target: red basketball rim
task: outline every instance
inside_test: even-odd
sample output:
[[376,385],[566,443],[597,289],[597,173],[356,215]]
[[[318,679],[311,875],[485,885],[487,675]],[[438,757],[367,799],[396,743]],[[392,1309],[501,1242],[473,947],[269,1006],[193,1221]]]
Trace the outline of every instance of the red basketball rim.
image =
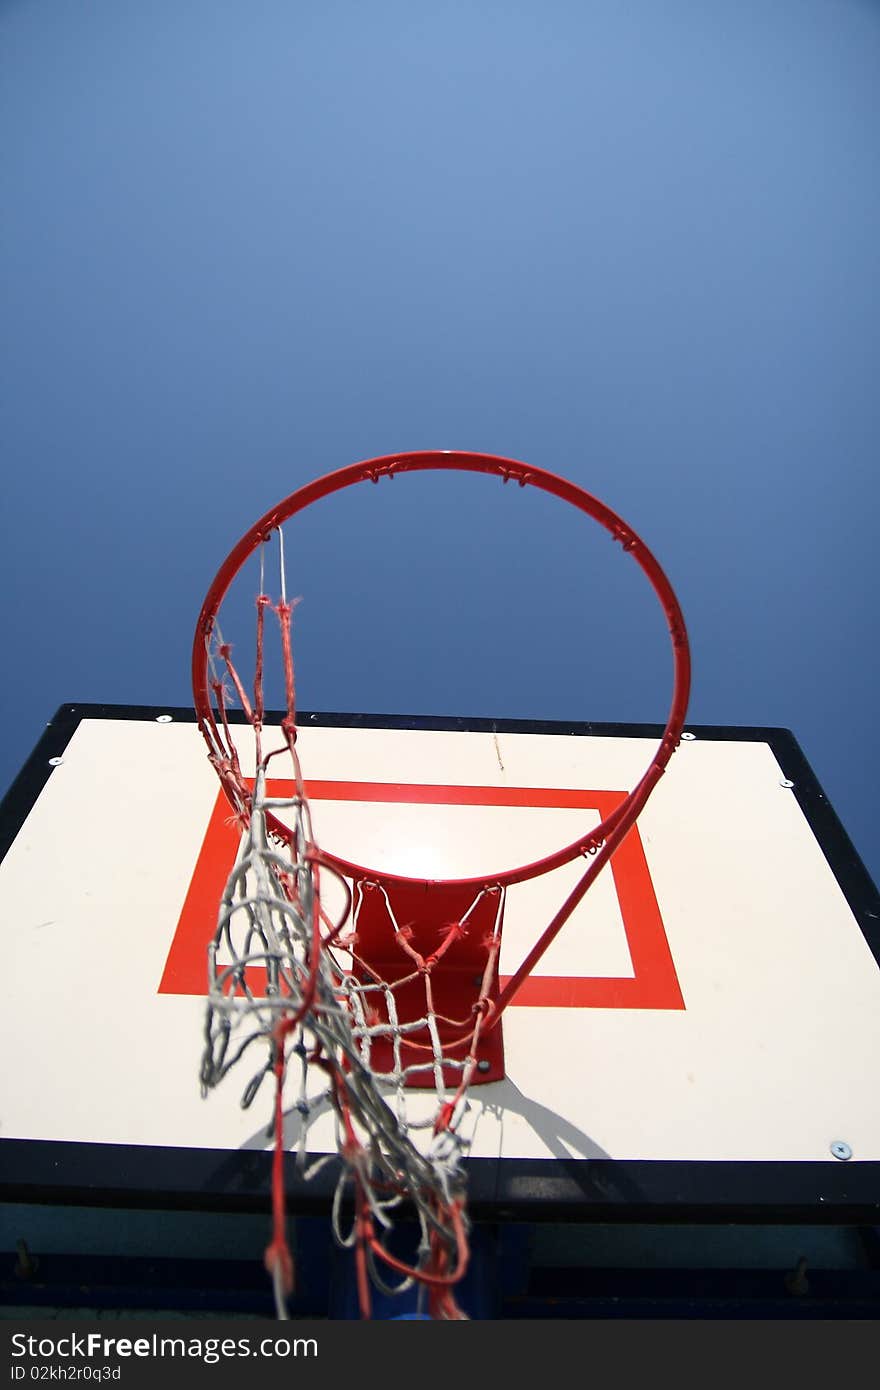
[[[610,508],[576,484],[539,468],[498,456],[466,452],[427,451],[392,455],[356,463],[316,479],[274,506],[244,535],[221,566],[205,598],[196,627],[192,656],[192,677],[195,709],[199,725],[211,752],[221,742],[210,691],[208,647],[219,609],[235,577],[249,557],[285,522],[319,500],[353,485],[406,473],[434,471],[456,471],[494,475],[523,487],[531,486],[561,499],[600,524],[637,563],[651,585],[665,615],[674,658],[672,693],[667,721],[656,751],[640,781],[611,815],[572,843],[536,861],[496,873],[455,880],[432,880],[389,873],[351,862],[321,847],[317,858],[348,878],[392,884],[426,885],[436,882],[471,888],[508,886],[550,871],[582,855],[591,855],[610,840],[616,845],[640,813],[678,745],[686,714],[690,685],[690,653],[683,615],[672,587],[661,566],[637,533]],[[292,836],[284,824],[271,815],[266,818],[272,832],[288,842]]]

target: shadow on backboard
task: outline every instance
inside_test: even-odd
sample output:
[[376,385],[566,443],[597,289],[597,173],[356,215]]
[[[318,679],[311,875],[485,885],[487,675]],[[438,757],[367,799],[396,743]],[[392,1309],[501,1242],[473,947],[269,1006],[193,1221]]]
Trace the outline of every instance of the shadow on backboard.
[[[567,1201],[575,1194],[588,1203],[639,1201],[639,1191],[628,1165],[611,1162],[613,1156],[568,1119],[526,1095],[508,1078],[471,1093],[468,1112],[470,1149],[477,1167],[489,1166],[497,1170],[498,1178],[488,1189],[484,1180],[475,1183],[474,1198],[506,1205],[510,1197],[510,1174],[515,1184],[517,1173],[528,1171],[531,1194],[545,1189],[550,1202],[561,1185],[567,1190]],[[252,1132],[222,1166],[231,1186],[236,1186],[233,1171],[240,1168],[246,1186],[250,1186],[255,1161],[264,1162],[271,1148],[269,1120]],[[304,1142],[304,1117],[292,1109],[285,1114],[284,1141],[291,1159]],[[317,1099],[309,1119],[309,1125],[332,1117],[328,1100]],[[313,1185],[306,1181],[299,1191],[305,1196],[311,1188],[317,1201],[327,1192],[326,1182],[319,1177]],[[325,1143],[319,1150],[307,1152],[308,1166],[321,1158],[328,1148]],[[331,1166],[335,1167],[336,1154],[330,1152]]]

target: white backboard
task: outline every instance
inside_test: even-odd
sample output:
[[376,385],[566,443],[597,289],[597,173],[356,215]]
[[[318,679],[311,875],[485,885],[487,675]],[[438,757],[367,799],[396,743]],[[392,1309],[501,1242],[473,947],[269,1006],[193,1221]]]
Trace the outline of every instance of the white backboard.
[[[880,1158],[880,977],[876,894],[791,735],[783,730],[692,729],[624,848],[590,891],[503,1019],[506,1079],[472,1091],[472,1200],[492,1210],[631,1208],[635,1211],[817,1210],[824,1204],[856,1213],[876,1204]],[[71,705],[61,710],[4,804],[0,901],[7,986],[0,1021],[5,1070],[0,1151],[5,1192],[39,1200],[108,1183],[157,1185],[178,1201],[252,1194],[267,1186],[269,1092],[244,1111],[234,1075],[204,1101],[198,1083],[207,970],[205,952],[236,840],[198,729],[187,712]],[[346,858],[412,875],[461,878],[533,860],[574,839],[637,781],[656,746],[659,728],[306,715],[298,744],[319,843]],[[500,970],[510,976],[584,867],[578,862],[509,891]],[[312,1147],[334,1151],[330,1115],[311,1134]],[[321,1204],[324,1188],[299,1189],[293,1180],[292,1203]]]

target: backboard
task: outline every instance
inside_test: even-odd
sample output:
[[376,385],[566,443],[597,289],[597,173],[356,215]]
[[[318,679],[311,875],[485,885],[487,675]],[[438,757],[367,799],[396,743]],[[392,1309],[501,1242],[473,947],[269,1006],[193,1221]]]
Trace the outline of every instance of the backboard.
[[[565,1215],[610,1219],[877,1221],[880,1207],[880,911],[877,894],[792,736],[782,729],[691,727],[647,809],[503,1018],[506,1077],[471,1091],[469,1191],[473,1216],[537,1218]],[[270,1180],[270,1090],[243,1111],[235,1076],[203,1101],[197,1082],[207,976],[206,949],[237,840],[190,710],[74,705],[61,708],[2,806],[0,892],[6,984],[0,1028],[5,1068],[0,1177],[6,1198],[251,1209],[265,1201]],[[303,714],[298,744],[319,843],[342,856],[408,875],[465,878],[537,858],[602,820],[639,778],[662,731],[659,727]],[[576,862],[509,890],[501,960],[502,976],[510,976],[583,869]],[[289,1171],[290,1210],[321,1211],[333,1187],[333,1161],[310,1184]],[[336,1153],[329,1113],[311,1131],[311,1149]]]

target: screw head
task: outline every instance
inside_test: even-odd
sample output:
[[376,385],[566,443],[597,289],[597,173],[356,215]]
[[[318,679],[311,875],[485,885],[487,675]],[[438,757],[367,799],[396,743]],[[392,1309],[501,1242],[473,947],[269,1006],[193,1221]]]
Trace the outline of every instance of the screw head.
[[486,1059],[480,1059],[477,1064],[477,1070],[483,1073],[490,1071],[490,1062]]
[[834,1141],[830,1147],[830,1151],[835,1158],[841,1161],[847,1161],[853,1157],[853,1151],[849,1144],[844,1141]]
[[782,779],[780,782],[780,786],[786,789],[790,789],[794,787],[794,782],[788,779]]
[[161,724],[165,724],[173,722],[173,717],[167,714],[163,714],[156,717],[156,722]]
[[63,763],[63,758],[59,756],[55,756],[48,760],[49,765],[53,767],[61,766]]
[[682,741],[694,741],[697,736],[691,732],[687,731],[682,733],[680,737]]

